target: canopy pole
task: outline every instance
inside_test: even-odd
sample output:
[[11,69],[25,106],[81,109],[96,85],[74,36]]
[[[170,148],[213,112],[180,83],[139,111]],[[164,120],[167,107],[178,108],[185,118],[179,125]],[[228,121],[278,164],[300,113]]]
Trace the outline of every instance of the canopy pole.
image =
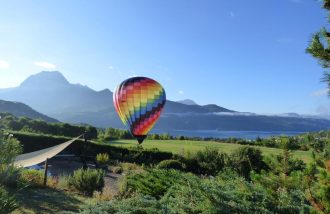
[[47,180],[48,170],[48,157],[45,161],[44,169],[45,167],[44,176],[44,186],[48,185],[47,184]]

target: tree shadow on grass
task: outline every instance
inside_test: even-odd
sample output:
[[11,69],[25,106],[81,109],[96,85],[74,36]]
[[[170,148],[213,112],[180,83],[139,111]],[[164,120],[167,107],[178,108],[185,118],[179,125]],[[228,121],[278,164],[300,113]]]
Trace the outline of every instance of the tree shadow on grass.
[[24,213],[32,211],[36,213],[58,213],[62,211],[78,211],[81,206],[85,203],[83,198],[71,194],[64,191],[48,188],[27,188],[23,190],[16,193],[16,197],[19,205],[18,211],[22,211],[19,213]]

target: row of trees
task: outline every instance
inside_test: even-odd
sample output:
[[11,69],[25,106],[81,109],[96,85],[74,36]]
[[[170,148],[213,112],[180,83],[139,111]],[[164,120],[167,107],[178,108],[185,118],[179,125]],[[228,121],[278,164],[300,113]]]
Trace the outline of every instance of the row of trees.
[[[322,132],[311,133],[295,136],[282,136],[263,138],[258,137],[254,140],[250,140],[231,137],[226,139],[215,138],[205,137],[207,138],[198,137],[176,136],[172,136],[168,133],[160,134],[149,134],[146,139],[153,140],[180,140],[203,141],[211,141],[228,143],[233,144],[248,145],[252,145],[263,146],[273,148],[284,148],[284,146],[291,150],[308,150],[312,148],[316,149],[321,146],[326,144],[329,140],[330,133],[324,131],[320,131]],[[98,132],[98,139],[101,141],[107,141],[125,139],[135,139],[128,130],[122,130],[114,128],[108,128],[104,130],[99,128]]]
[[16,117],[11,114],[7,113],[0,113],[0,128],[4,129],[8,129],[13,131],[17,131],[37,133],[47,134],[60,136],[75,137],[87,132],[89,138],[97,138],[97,128],[90,126],[85,126],[71,125],[67,123],[48,123],[42,120],[38,120],[32,119],[25,117]]

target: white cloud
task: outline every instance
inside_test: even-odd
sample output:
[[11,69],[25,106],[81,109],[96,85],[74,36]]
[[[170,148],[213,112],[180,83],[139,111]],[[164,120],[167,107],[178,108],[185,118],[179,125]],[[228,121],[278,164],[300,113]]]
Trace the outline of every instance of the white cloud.
[[322,89],[317,91],[316,91],[312,93],[312,96],[316,97],[325,96],[328,94],[329,90],[327,89]]
[[182,95],[183,93],[184,95],[184,93],[181,89],[178,93]]
[[37,66],[42,67],[48,69],[55,69],[56,67],[57,66],[51,63],[45,62],[35,62],[34,64]]
[[111,70],[112,70],[115,68],[111,65],[107,67]]
[[0,60],[0,69],[5,69],[9,68],[9,63],[8,62],[4,60]]

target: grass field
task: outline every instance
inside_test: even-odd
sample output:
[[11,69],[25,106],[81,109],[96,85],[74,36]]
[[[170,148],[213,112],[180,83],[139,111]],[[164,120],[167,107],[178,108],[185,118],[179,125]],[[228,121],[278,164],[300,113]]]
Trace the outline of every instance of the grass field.
[[[229,153],[244,145],[235,144],[223,143],[211,141],[200,141],[178,140],[145,140],[142,145],[145,149],[157,148],[161,151],[173,152],[171,153],[182,154],[188,151],[192,152],[196,152],[205,148],[206,147],[211,147],[216,148],[225,153]],[[292,151],[293,155],[298,158],[306,162],[310,162],[312,159],[311,155],[311,151]],[[136,140],[118,140],[116,141],[111,141],[110,144],[114,146],[129,147],[138,145]],[[263,147],[257,146],[255,147],[260,148],[264,155],[269,155],[274,154],[274,155],[282,153],[282,149]]]

